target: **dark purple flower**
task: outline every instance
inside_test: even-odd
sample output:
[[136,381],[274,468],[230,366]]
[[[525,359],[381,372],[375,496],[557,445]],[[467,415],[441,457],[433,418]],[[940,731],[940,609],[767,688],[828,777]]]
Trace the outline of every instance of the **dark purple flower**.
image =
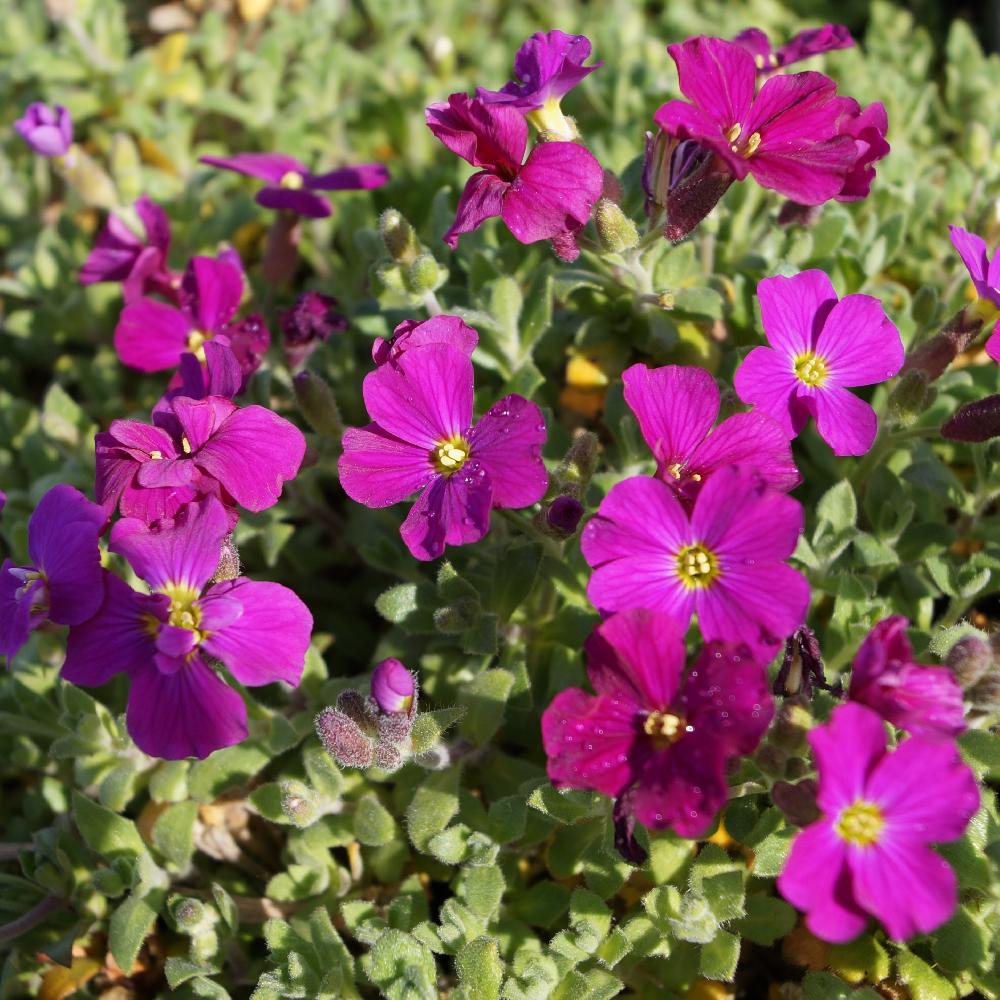
[[550,779],[558,786],[590,789],[620,800],[626,812],[651,829],[671,828],[682,837],[698,837],[705,833],[728,797],[727,764],[732,758],[752,752],[764,734],[774,710],[765,671],[745,647],[709,644],[686,676],[683,626],[669,616],[642,609],[612,615],[594,630],[586,644],[588,677],[597,695],[575,688],[560,692],[542,715],[542,732]]
[[[786,641],[785,649],[781,665],[773,687],[774,695],[795,696],[801,692],[804,699],[811,699],[814,688],[832,690],[826,681],[821,651],[815,631],[802,624]],[[840,687],[839,681],[836,687],[839,693]]]
[[103,282],[121,282],[126,304],[151,293],[158,293],[176,302],[181,278],[167,268],[167,258],[171,237],[169,220],[164,210],[145,195],[134,203],[134,209],[145,230],[145,239],[140,238],[122,218],[112,213],[97,238],[92,250],[80,271],[80,283],[86,285]]
[[546,512],[546,521],[548,526],[560,534],[568,537],[575,532],[584,512],[584,508],[580,501],[570,495],[562,495],[555,498]]
[[1000,435],[1000,394],[995,394],[963,405],[946,421],[941,430],[942,437],[951,440],[975,443],[980,443]]
[[66,108],[61,105],[49,106],[41,102],[36,102],[29,105],[20,119],[14,123],[15,130],[33,151],[44,157],[61,157],[67,153],[73,141],[73,125],[71,117]]
[[93,618],[71,630],[61,677],[82,686],[100,686],[119,673],[128,673],[131,683],[126,720],[132,740],[148,755],[170,759],[207,756],[214,750],[240,742],[247,736],[246,709],[242,699],[206,661],[205,656],[222,661],[239,683],[252,687],[282,681],[295,685],[299,681],[310,640],[312,616],[295,593],[281,585],[239,577],[209,586],[231,525],[219,501],[209,498],[199,504],[189,504],[154,530],[138,519],[125,518],[114,525],[109,548],[125,557],[151,593],[138,593],[113,574],[105,572],[105,600]]
[[851,47],[856,43],[845,25],[827,24],[820,28],[804,30],[774,51],[768,37],[762,30],[755,28],[747,29],[733,38],[732,42],[742,47],[753,56],[758,73],[768,73],[825,52]]
[[372,358],[377,365],[382,365],[390,361],[397,361],[405,350],[431,343],[442,343],[452,345],[470,358],[478,343],[478,332],[456,316],[448,315],[439,315],[423,321],[405,320],[396,326],[390,339],[376,338],[372,348]]
[[913,662],[913,652],[905,631],[910,623],[904,616],[893,615],[875,625],[857,652],[852,669],[849,698],[868,706],[894,725],[915,734],[955,736],[966,730],[962,690],[951,671],[947,667],[926,666]]
[[544,494],[549,480],[540,454],[547,432],[539,407],[518,395],[505,396],[476,423],[472,421],[474,379],[471,359],[459,349],[446,343],[431,343],[405,350],[395,362],[380,366],[365,377],[362,394],[372,423],[363,428],[348,428],[343,437],[343,454],[339,462],[341,484],[349,497],[370,507],[387,507],[420,492],[400,531],[404,541],[416,559],[430,560],[442,555],[446,544],[457,545],[479,541],[488,531],[491,508],[522,508],[536,503]]
[[19,567],[6,560],[0,566],[0,656],[5,656],[9,665],[27,640],[31,631],[47,621],[64,625],[78,625],[96,612],[104,596],[99,541],[106,520],[104,511],[69,485],[56,485],[43,496],[31,516],[28,526],[28,551],[33,565]]
[[463,94],[452,94],[447,104],[433,104],[425,110],[428,127],[445,146],[480,170],[468,179],[457,209],[455,221],[443,238],[454,249],[461,234],[473,231],[487,219],[500,216],[516,239],[525,244],[552,239],[559,256],[568,261],[578,257],[575,236],[587,222],[604,186],[603,168],[588,150],[573,142],[552,141],[536,145],[524,160],[529,128],[518,110],[502,104],[488,104]]
[[412,704],[416,688],[413,675],[399,660],[391,658],[379,663],[374,670],[371,681],[371,695],[381,712],[392,714],[408,712]]
[[314,192],[321,191],[370,189],[381,186],[389,180],[388,170],[381,164],[374,163],[341,168],[322,174],[313,174],[298,159],[278,153],[239,153],[228,157],[200,156],[200,162],[264,180],[268,184],[256,194],[256,202],[264,207],[289,211],[308,217],[319,218],[329,216],[332,210],[329,201]]
[[281,313],[280,318],[285,353],[290,366],[294,369],[301,367],[321,343],[327,341],[333,332],[342,332],[347,329],[347,318],[335,310],[339,300],[333,297],[311,290],[300,294],[293,306]]

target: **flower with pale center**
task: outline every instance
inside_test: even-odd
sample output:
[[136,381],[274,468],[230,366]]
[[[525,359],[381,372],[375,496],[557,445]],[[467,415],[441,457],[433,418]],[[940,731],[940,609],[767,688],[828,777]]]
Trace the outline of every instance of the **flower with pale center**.
[[676,558],[677,572],[684,586],[690,589],[708,588],[718,578],[720,571],[717,557],[712,551],[700,543],[683,546],[678,552]]
[[461,436],[456,436],[439,443],[434,455],[434,464],[438,471],[445,475],[451,475],[459,471],[464,465],[471,455],[471,448],[467,441]]
[[299,171],[289,170],[283,174],[279,182],[279,187],[289,190],[299,190],[303,188],[304,184],[304,177]]
[[810,386],[820,387],[825,384],[829,376],[829,370],[826,360],[810,350],[798,355],[794,360],[793,367],[796,377],[803,383]]
[[838,835],[848,844],[865,847],[878,843],[885,824],[885,818],[882,810],[878,804],[862,800],[858,800],[840,813],[834,827]]

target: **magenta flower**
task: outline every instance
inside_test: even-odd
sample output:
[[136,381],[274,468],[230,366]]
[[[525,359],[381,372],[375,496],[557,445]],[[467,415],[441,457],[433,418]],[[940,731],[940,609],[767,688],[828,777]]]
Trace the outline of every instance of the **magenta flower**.
[[680,88],[689,101],[672,100],[661,106],[653,118],[664,131],[680,140],[692,139],[714,151],[737,181],[751,174],[758,183],[805,205],[820,204],[839,195],[857,158],[855,139],[838,133],[841,120],[850,109],[850,100],[836,96],[836,83],[824,75],[812,72],[771,77],[756,94],[756,69],[753,57],[742,46],[716,38],[698,37],[668,48],[677,66]]
[[690,514],[671,487],[657,479],[636,476],[614,485],[582,532],[581,553],[593,570],[587,590],[591,602],[603,612],[645,608],[669,614],[685,629],[694,613],[705,641],[745,642],[755,648],[780,643],[805,620],[810,590],[803,576],[783,563],[795,548],[804,521],[800,503],[768,487],[760,475],[741,467],[730,466],[714,472],[698,494]]
[[821,28],[804,30],[784,44],[773,50],[767,34],[756,28],[747,29],[733,38],[732,42],[742,47],[753,56],[758,73],[767,73],[820,54],[854,46],[855,42],[846,25],[826,24]]
[[398,659],[390,658],[379,663],[373,673],[371,683],[371,696],[382,713],[392,714],[409,711],[413,701],[416,687],[413,675]]
[[726,768],[730,759],[754,751],[774,714],[764,668],[753,660],[747,648],[714,644],[705,647],[692,670],[685,675],[684,628],[672,617],[647,610],[633,610],[611,616],[595,629],[586,642],[587,672],[596,696],[574,687],[559,693],[542,715],[542,732],[549,777],[558,786],[589,789],[620,799],[624,811],[651,829],[671,828],[682,837],[698,837],[705,833],[729,796]]
[[756,411],[732,415],[715,427],[720,407],[720,394],[715,381],[709,372],[697,367],[668,366],[652,369],[636,363],[622,374],[625,401],[637,418],[643,436],[656,458],[658,476],[671,487],[682,500],[691,503],[709,477],[719,469],[730,465],[743,464],[753,467],[770,487],[781,491],[792,490],[801,480],[793,460],[788,436],[774,420]]
[[135,518],[120,520],[112,529],[110,549],[124,556],[152,593],[139,594],[112,573],[105,573],[105,599],[94,617],[70,631],[62,677],[76,684],[99,687],[120,672],[128,674],[131,681],[126,720],[129,733],[142,752],[167,759],[208,756],[214,750],[240,742],[248,735],[246,709],[242,698],[206,663],[205,656],[221,661],[240,684],[256,686],[282,681],[295,685],[300,679],[312,627],[312,615],[292,591],[278,584],[239,577],[208,586],[219,561],[222,541],[231,528],[225,511],[215,498],[181,508],[175,520],[162,522],[155,531]]
[[[995,309],[1000,309],[1000,253],[996,253],[990,258],[985,241],[980,237],[969,232],[958,226],[953,225],[948,227],[952,243],[963,260],[980,301],[989,304]],[[995,361],[1000,362],[1000,330],[994,330],[985,345],[986,352]]]
[[374,163],[341,168],[322,174],[313,174],[299,160],[287,155],[275,153],[240,153],[227,157],[202,156],[200,162],[264,180],[268,184],[256,194],[256,202],[264,207],[289,211],[311,218],[321,218],[329,216],[332,210],[328,200],[314,192],[323,191],[369,189],[380,187],[389,181],[389,171],[381,164]]
[[734,386],[739,397],[774,418],[791,438],[798,435],[811,415],[816,420],[818,432],[838,456],[865,454],[871,447],[877,432],[877,417],[871,406],[848,391],[850,387],[877,384],[897,375],[904,361],[904,349],[897,329],[888,319],[879,300],[867,295],[849,295],[839,301],[828,276],[820,270],[807,270],[791,277],[776,276],[762,280],[757,287],[764,330],[770,346],[753,348],[735,372]]
[[905,631],[910,623],[904,616],[894,615],[875,625],[858,650],[853,664],[849,694],[850,699],[868,706],[892,724],[914,734],[955,736],[966,730],[962,690],[951,671],[945,667],[926,666],[913,662],[913,652]]
[[328,340],[333,332],[342,332],[347,329],[347,318],[336,310],[338,303],[336,298],[310,290],[300,294],[293,306],[279,315],[283,337],[283,345],[289,365],[294,369],[301,368],[320,344]]
[[455,221],[443,238],[454,249],[461,234],[473,231],[487,219],[500,216],[516,239],[525,244],[552,239],[559,255],[569,261],[579,256],[574,235],[587,223],[603,188],[603,171],[597,160],[582,146],[572,142],[545,142],[535,146],[524,160],[529,128],[516,108],[501,104],[488,104],[463,94],[452,94],[447,104],[433,104],[425,110],[428,127],[445,146],[481,170],[468,179],[457,209]]
[[868,196],[875,177],[875,164],[890,153],[890,147],[885,138],[888,128],[888,120],[885,108],[879,101],[862,108],[854,99],[850,99],[850,109],[841,120],[840,134],[854,139],[856,150],[856,159],[845,179],[843,187],[836,199],[843,202],[862,200]]
[[14,129],[33,151],[42,156],[51,158],[64,156],[70,149],[73,139],[73,125],[71,117],[66,108],[61,105],[49,106],[41,102],[34,102],[27,107],[22,117],[14,123]]
[[931,931],[950,918],[957,904],[957,881],[949,865],[926,845],[960,838],[979,804],[979,793],[972,771],[963,763],[953,741],[916,736],[904,740],[895,751],[886,751],[886,731],[879,716],[863,706],[848,703],[835,709],[829,722],[809,732],[819,774],[818,804],[824,815],[797,835],[777,886],[784,898],[806,913],[806,924],[816,936],[835,943],[850,941],[865,928],[869,913],[877,918],[896,941]]
[[126,304],[151,293],[159,293],[172,300],[177,300],[180,277],[167,269],[167,258],[171,236],[169,220],[164,210],[145,195],[135,202],[134,209],[144,228],[145,238],[141,238],[118,215],[110,214],[80,272],[80,283],[86,285],[103,282],[121,282]]
[[[240,407],[222,396],[213,396],[197,399],[179,395],[165,401],[151,425],[132,420],[113,420],[108,431],[95,435],[96,467],[95,496],[109,516],[119,502],[121,514],[148,523],[175,516],[183,505],[203,496],[217,496],[228,508],[235,503],[251,511],[261,511],[273,505],[281,495],[283,483],[295,477],[305,454],[304,435],[293,425],[267,408],[255,405]],[[235,510],[229,515],[235,524]]]
[[42,497],[31,516],[28,526],[28,550],[32,565],[19,567],[5,559],[0,567],[0,653],[10,666],[32,631],[47,621],[63,625],[78,625],[95,613],[103,598],[103,587],[99,541],[106,519],[103,510],[69,485],[56,485]]
[[504,397],[473,425],[473,366],[468,356],[449,344],[431,343],[405,350],[394,363],[382,365],[364,377],[363,398],[373,424],[345,431],[339,467],[341,484],[350,498],[374,509],[395,504],[420,491],[401,529],[401,536],[415,558],[429,561],[443,554],[445,545],[466,544],[480,540],[488,531],[491,508],[522,508],[536,503],[544,495],[548,480],[540,449],[546,438],[545,423],[537,406],[517,394]]
[[375,363],[380,366],[390,361],[397,361],[405,350],[431,343],[442,343],[452,345],[470,358],[478,343],[478,333],[458,317],[450,315],[439,315],[423,321],[405,320],[397,325],[390,339],[376,337],[372,349],[372,357]]

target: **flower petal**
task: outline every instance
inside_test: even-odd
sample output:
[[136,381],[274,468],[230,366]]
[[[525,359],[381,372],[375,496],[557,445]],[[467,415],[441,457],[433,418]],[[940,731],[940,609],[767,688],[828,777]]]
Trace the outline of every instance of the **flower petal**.
[[528,138],[528,126],[521,112],[507,105],[488,104],[462,93],[450,95],[447,103],[432,104],[425,111],[427,125],[435,136],[449,149],[476,167],[484,167],[513,176],[521,164]]
[[276,187],[265,187],[255,194],[255,201],[263,207],[283,211],[289,211],[308,218],[326,218],[332,214],[332,207],[326,198],[304,189],[295,189]]
[[768,343],[791,360],[798,354],[813,350],[827,317],[839,299],[827,274],[819,269],[810,269],[789,277],[777,276],[764,279],[758,283],[757,293],[760,304],[762,322]]
[[186,294],[190,296],[195,320],[201,333],[207,335],[221,331],[230,321],[239,307],[244,291],[244,278],[241,270],[225,259],[205,256],[194,256],[189,263],[183,281],[183,287]]
[[437,474],[427,450],[400,440],[373,423],[364,428],[347,428],[342,439],[343,451],[338,463],[340,482],[347,495],[357,502],[375,508],[389,506],[407,498],[425,486]]
[[734,388],[741,401],[750,404],[777,423],[782,432],[789,438],[794,438],[801,430],[808,418],[808,412],[797,399],[797,390],[800,383],[788,358],[783,352],[767,347],[755,347],[741,362],[734,375]]
[[835,708],[828,722],[811,730],[808,739],[813,749],[819,774],[819,792],[817,800],[820,807],[828,816],[834,817],[844,808],[865,797],[869,776],[886,753],[886,731],[881,718],[872,710],[856,704],[848,703]]
[[240,153],[225,157],[201,156],[199,162],[255,177],[277,184],[288,173],[296,173],[304,175],[308,172],[304,164],[293,157],[277,153],[249,153]]
[[676,64],[681,92],[697,107],[712,118],[722,132],[744,121],[753,101],[756,84],[756,67],[752,56],[738,45],[716,38],[699,36],[678,44],[668,46],[668,51]]
[[457,246],[459,235],[473,231],[487,219],[502,216],[504,199],[510,186],[508,182],[489,172],[481,172],[471,176],[466,183],[459,201],[454,222],[444,235],[442,240],[453,249]]
[[837,456],[858,456],[866,454],[872,448],[878,429],[878,421],[874,409],[868,403],[852,394],[848,389],[833,386],[817,391],[812,397],[815,410],[817,429],[820,435]]
[[25,585],[20,577],[9,571],[15,568],[9,560],[5,560],[0,567],[0,656],[6,657],[8,667],[12,664],[17,654],[27,641],[32,630],[32,607],[36,598],[44,587],[44,581],[37,579]]
[[952,244],[959,254],[969,273],[970,278],[977,287],[977,293],[980,286],[986,283],[989,267],[989,260],[986,243],[982,238],[956,225],[949,225],[949,232]]
[[322,174],[309,174],[306,180],[307,187],[313,190],[356,190],[377,188],[387,183],[390,178],[388,169],[382,163],[370,163],[339,168]]
[[816,340],[815,352],[828,363],[830,384],[849,387],[879,383],[895,376],[902,366],[905,354],[898,330],[886,315],[881,302],[872,296],[855,294],[846,296],[832,308]]
[[126,305],[120,315],[114,334],[115,350],[123,363],[144,372],[154,372],[177,367],[182,353],[187,349],[189,336],[194,331],[191,321],[182,311],[168,304],[149,298],[141,298]]

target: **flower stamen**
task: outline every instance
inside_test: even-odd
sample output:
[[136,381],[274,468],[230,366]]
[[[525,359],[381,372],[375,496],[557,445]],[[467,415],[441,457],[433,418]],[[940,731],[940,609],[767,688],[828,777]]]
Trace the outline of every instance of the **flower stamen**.
[[885,825],[885,818],[881,808],[877,804],[859,799],[840,813],[835,824],[836,833],[846,842],[856,846],[870,846],[878,842]]
[[644,732],[649,736],[653,737],[655,742],[664,742],[667,746],[678,741],[688,729],[684,724],[684,720],[680,717],[669,712],[652,711],[646,715],[643,725]]
[[720,573],[717,555],[699,542],[694,544],[683,546],[676,554],[676,566],[678,575],[683,585],[689,589],[703,589],[709,587],[718,577]]
[[814,387],[823,387],[829,376],[829,369],[825,359],[811,351],[807,351],[796,356],[793,362],[794,375],[804,384]]
[[304,179],[301,173],[294,171],[287,171],[281,178],[279,182],[280,187],[291,190],[300,190],[304,185]]
[[456,436],[439,444],[433,454],[433,462],[438,472],[446,475],[450,475],[460,470],[468,459],[471,451],[470,446],[462,436]]

